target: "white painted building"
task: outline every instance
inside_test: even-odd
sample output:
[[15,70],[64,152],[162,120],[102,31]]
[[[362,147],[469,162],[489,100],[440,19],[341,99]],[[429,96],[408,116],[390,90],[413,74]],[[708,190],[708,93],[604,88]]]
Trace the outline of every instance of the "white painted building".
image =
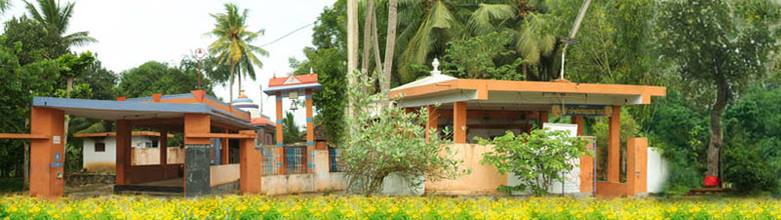
[[[83,138],[83,144],[82,153],[83,161],[83,168],[90,172],[115,172],[116,150],[116,141],[114,132],[103,132],[101,133],[95,133],[77,134],[73,136],[76,138]],[[131,145],[135,152],[138,149],[159,149],[159,132],[138,131],[134,131],[133,134]],[[152,159],[150,154],[150,158],[142,158],[138,157],[134,158],[134,164]],[[159,164],[159,152],[156,160]]]

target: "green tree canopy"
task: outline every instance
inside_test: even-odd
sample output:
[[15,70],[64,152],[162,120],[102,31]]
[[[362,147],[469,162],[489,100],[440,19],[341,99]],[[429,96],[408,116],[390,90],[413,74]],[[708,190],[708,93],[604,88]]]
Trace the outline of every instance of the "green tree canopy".
[[[197,87],[197,76],[195,72],[186,72],[167,64],[154,61],[149,61],[139,66],[126,71],[122,73],[117,89],[116,94],[120,96],[135,97],[149,96],[155,93],[171,94],[188,93]],[[204,90],[211,94],[211,85],[209,81],[205,79],[204,84]]]

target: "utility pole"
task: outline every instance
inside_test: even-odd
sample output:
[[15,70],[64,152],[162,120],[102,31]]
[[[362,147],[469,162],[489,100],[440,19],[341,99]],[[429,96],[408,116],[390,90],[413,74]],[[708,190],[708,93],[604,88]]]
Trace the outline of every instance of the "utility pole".
[[[356,86],[355,77],[353,77],[354,71],[356,71],[358,63],[358,20],[358,0],[347,0],[347,48],[348,52],[347,71],[347,87],[350,88]],[[354,102],[354,98],[348,94],[347,117],[354,117],[354,110],[353,106]]]
[[583,19],[592,0],[585,0],[579,11],[574,24],[572,28],[569,33],[568,37],[565,39],[563,39],[564,45],[562,52],[561,65],[560,72],[560,76],[559,80],[565,80],[565,64],[567,47],[571,44],[574,44],[576,35],[581,25]]

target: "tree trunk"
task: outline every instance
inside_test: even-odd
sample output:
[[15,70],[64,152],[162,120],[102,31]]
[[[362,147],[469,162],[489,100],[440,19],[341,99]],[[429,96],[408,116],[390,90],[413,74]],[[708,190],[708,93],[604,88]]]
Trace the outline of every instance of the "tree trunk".
[[361,70],[363,74],[368,74],[368,71],[370,63],[370,59],[372,48],[371,37],[371,30],[372,30],[371,26],[373,21],[373,16],[372,15],[374,11],[374,0],[367,0],[367,3],[365,9],[364,21],[363,34],[363,48],[362,63]]
[[[64,147],[63,157],[63,161],[67,161],[67,155],[69,151],[68,140],[69,126],[70,116],[66,114],[64,117],[64,134],[62,138],[62,142]],[[73,89],[74,77],[68,77],[67,79],[66,92],[66,96],[67,98],[71,98],[71,93]]]
[[234,84],[235,74],[234,69],[235,71],[235,65],[231,65],[229,69],[230,73],[231,74],[229,78],[230,83],[229,88],[229,103],[230,105],[233,101],[233,88]]
[[710,114],[710,139],[707,151],[707,169],[706,176],[718,176],[719,172],[719,160],[720,162],[719,154],[720,150],[723,146],[723,141],[721,123],[720,119],[729,101],[731,94],[730,86],[725,78],[721,77],[717,80],[717,90],[716,99],[712,107]]
[[397,10],[398,0],[389,0],[388,26],[387,27],[386,44],[384,62],[384,66],[382,69],[383,73],[381,77],[380,83],[381,91],[385,93],[389,92],[390,88],[390,83],[394,54],[396,37],[397,19]]
[[377,24],[376,12],[372,12],[372,22],[371,26],[372,32],[372,47],[374,52],[375,66],[375,70],[377,73],[376,77],[378,78],[378,79],[382,77],[383,72],[382,67],[382,62],[379,47],[378,33]]
[[[354,86],[355,86],[355,78],[350,75],[356,70],[358,63],[358,49],[359,45],[358,38],[358,13],[357,0],[347,0],[347,48],[348,52],[347,73],[348,88]],[[354,114],[354,98],[348,95],[347,117],[352,117]],[[350,129],[346,130],[349,132]]]
[[[28,189],[29,187],[30,180],[29,179],[29,173],[30,153],[30,143],[26,141],[24,143],[23,170],[23,176],[24,182],[23,189]],[[31,119],[25,119],[25,128],[29,127],[29,120]]]
[[241,95],[242,89],[242,79],[240,71],[238,73],[237,71],[238,85],[238,89],[239,95]]

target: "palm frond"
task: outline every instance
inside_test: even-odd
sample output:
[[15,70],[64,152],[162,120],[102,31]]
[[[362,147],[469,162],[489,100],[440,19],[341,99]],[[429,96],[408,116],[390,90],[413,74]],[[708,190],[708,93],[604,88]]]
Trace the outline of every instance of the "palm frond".
[[507,4],[487,4],[481,3],[477,10],[474,11],[471,15],[467,25],[470,30],[471,31],[477,34],[482,34],[490,32],[496,29],[492,22],[496,20],[505,20],[510,19],[516,16],[516,12],[515,7]]

